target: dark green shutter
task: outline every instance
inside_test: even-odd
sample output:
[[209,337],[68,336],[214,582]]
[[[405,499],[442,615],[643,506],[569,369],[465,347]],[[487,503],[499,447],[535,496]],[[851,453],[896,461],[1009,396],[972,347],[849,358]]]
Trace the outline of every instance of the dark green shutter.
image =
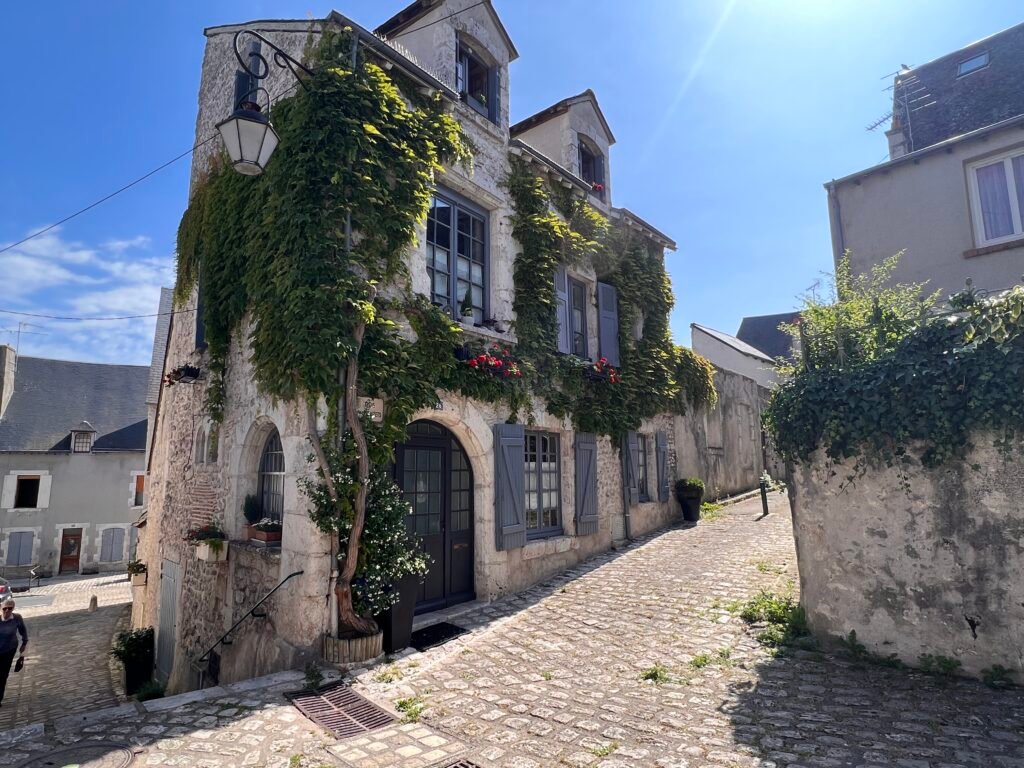
[[656,466],[657,474],[657,497],[660,502],[667,502],[669,499],[669,483],[667,473],[667,442],[665,432],[658,431],[655,435]]
[[597,444],[596,435],[589,433],[575,433],[575,455],[576,533],[580,536],[595,534],[598,528],[597,481]]
[[609,364],[615,367],[620,366],[619,337],[619,323],[617,301],[617,291],[614,286],[599,282],[597,286],[598,300],[599,336],[600,356],[606,358]]
[[638,442],[636,432],[629,431],[623,438],[622,450],[621,450],[623,466],[623,481],[625,488],[625,493],[629,506],[633,506],[639,503],[639,496],[637,472],[636,465],[638,453]]
[[494,480],[496,548],[501,551],[524,546],[526,539],[525,516],[525,469],[524,464],[525,442],[524,427],[519,424],[494,424],[495,476]]

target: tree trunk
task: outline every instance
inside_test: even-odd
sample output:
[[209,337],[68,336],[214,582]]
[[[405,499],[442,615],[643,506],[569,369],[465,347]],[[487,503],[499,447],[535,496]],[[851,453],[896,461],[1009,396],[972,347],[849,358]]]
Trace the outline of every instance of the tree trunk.
[[368,446],[358,413],[357,393],[358,357],[365,330],[365,322],[360,322],[353,331],[355,346],[347,365],[345,385],[345,410],[346,422],[356,443],[358,451],[357,472],[358,489],[355,501],[353,521],[337,583],[339,629],[346,628],[359,633],[370,634],[377,631],[377,626],[373,619],[357,616],[353,606],[351,586],[358,562],[359,547],[365,522],[369,474],[369,459]]
[[[353,607],[351,586],[358,563],[359,546],[365,522],[369,469],[368,447],[358,414],[357,399],[358,356],[365,330],[365,323],[359,323],[353,333],[356,345],[348,363],[345,375],[345,421],[352,434],[358,448],[357,477],[359,484],[355,502],[353,522],[336,585],[339,631],[348,630],[362,634],[371,634],[377,631],[377,624],[371,619],[358,616]],[[316,403],[308,403],[307,408],[307,427],[311,443],[331,500],[338,506],[339,496],[332,475],[331,468],[318,435],[316,424]]]

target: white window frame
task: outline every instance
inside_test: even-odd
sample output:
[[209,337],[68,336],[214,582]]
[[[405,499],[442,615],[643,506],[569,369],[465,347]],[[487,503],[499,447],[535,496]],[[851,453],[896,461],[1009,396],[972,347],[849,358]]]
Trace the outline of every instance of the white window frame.
[[[3,484],[0,490],[0,508],[19,512],[38,511],[46,509],[50,506],[50,499],[52,484],[52,477],[49,470],[44,469],[13,470],[3,477]],[[40,481],[36,507],[15,507],[17,483],[19,476],[37,476]]]
[[[145,497],[148,490],[148,479],[145,471],[132,471],[129,489],[129,506],[133,509],[142,509],[145,505]],[[137,477],[143,476],[143,504],[139,505],[135,504]]]
[[[1013,171],[1013,158],[1024,155],[1024,148],[1019,148],[971,162],[966,165],[967,178],[975,243],[978,248],[1024,239],[1024,225],[1022,225],[1022,214],[1017,196]],[[1008,235],[990,239],[985,238],[984,221],[976,172],[980,168],[995,164],[1002,161],[1007,182],[1014,232]]]

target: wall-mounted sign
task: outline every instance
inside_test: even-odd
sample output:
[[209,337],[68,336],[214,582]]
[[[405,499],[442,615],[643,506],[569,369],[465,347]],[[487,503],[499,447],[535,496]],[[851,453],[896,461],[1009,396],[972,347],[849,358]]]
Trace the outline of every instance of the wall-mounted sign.
[[360,399],[359,409],[360,413],[366,413],[370,415],[372,421],[377,422],[382,422],[384,417],[384,402],[382,399],[365,397]]

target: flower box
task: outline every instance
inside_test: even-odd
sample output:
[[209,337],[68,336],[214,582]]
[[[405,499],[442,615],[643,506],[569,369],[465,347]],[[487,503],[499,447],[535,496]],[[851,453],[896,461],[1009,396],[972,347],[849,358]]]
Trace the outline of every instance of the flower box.
[[264,531],[252,525],[247,525],[247,536],[248,540],[262,542],[268,544],[280,543],[282,536],[282,531]]
[[196,547],[198,560],[214,563],[226,562],[228,557],[228,541],[224,540],[219,540],[220,546],[212,545],[210,540],[205,540],[197,543]]
[[131,586],[142,586],[146,585],[147,581],[147,572],[142,572],[140,573],[134,573],[130,574],[130,578]]

